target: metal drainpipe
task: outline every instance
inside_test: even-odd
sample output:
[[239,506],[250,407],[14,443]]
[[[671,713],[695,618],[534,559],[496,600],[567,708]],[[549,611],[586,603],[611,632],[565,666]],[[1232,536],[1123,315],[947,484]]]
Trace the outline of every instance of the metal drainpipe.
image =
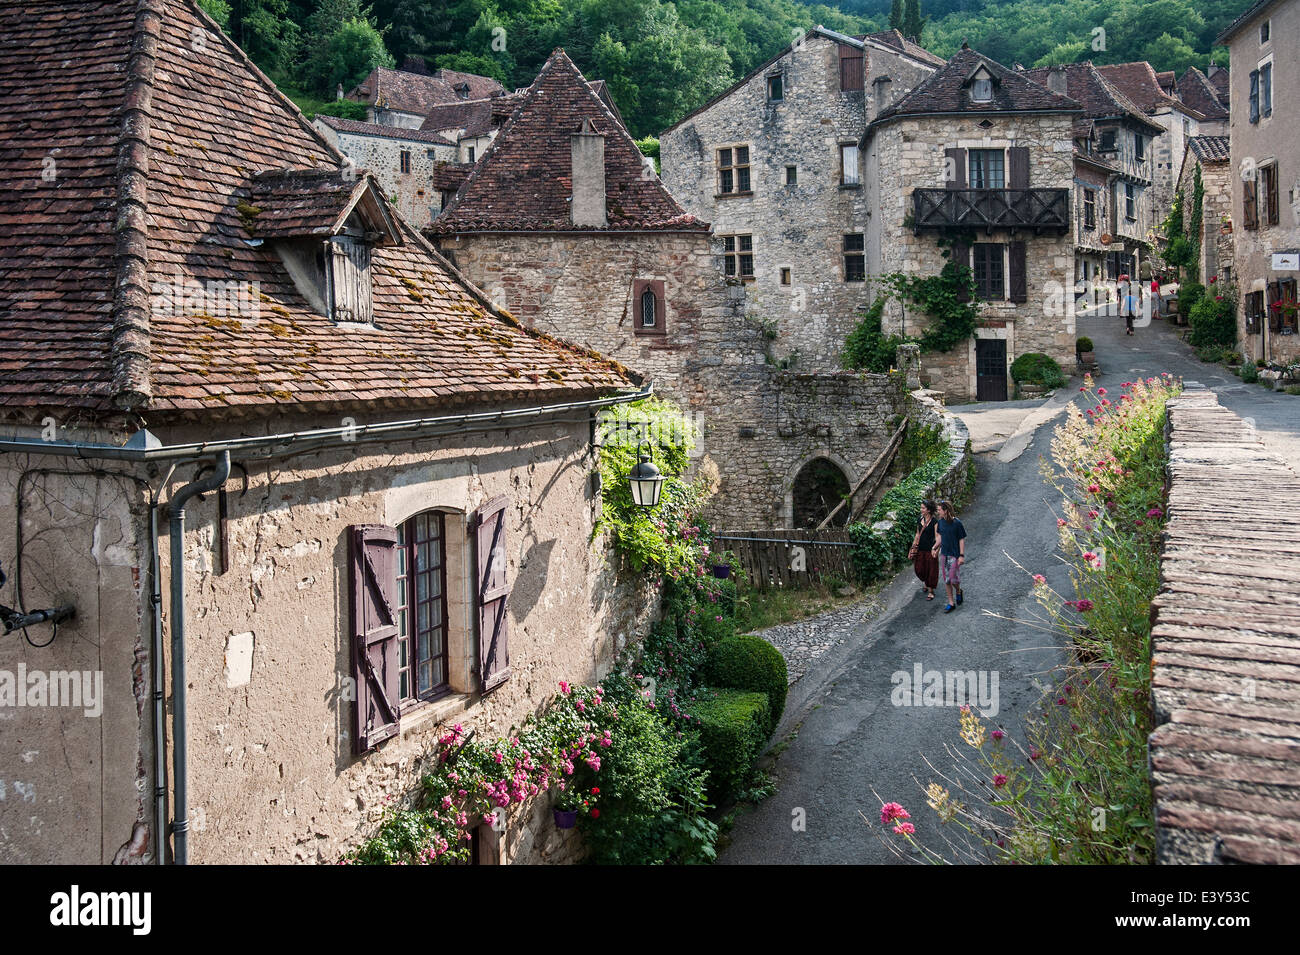
[[166,843],[165,714],[165,680],[163,670],[162,596],[160,574],[160,550],[158,545],[159,525],[159,505],[155,497],[150,506],[151,592],[150,597],[153,617],[152,659],[154,767],[154,840],[155,864],[164,865],[166,860]]
[[174,785],[173,862],[178,865],[188,864],[187,752],[185,653],[184,644],[185,618],[183,546],[185,519],[184,509],[189,499],[199,494],[218,489],[230,475],[230,454],[224,450],[215,458],[215,470],[212,475],[184,486],[173,495],[170,502],[170,616],[172,661]]

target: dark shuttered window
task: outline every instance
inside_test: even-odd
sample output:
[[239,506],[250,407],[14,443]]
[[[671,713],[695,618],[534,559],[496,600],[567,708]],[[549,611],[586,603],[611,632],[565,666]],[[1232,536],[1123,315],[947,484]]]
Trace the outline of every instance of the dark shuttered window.
[[1005,301],[1004,245],[995,243],[978,243],[973,246],[973,267],[977,293],[980,299],[987,301]]
[[1012,241],[1008,247],[1008,258],[1009,298],[1014,303],[1024,303],[1028,301],[1027,286],[1027,244],[1023,241]]

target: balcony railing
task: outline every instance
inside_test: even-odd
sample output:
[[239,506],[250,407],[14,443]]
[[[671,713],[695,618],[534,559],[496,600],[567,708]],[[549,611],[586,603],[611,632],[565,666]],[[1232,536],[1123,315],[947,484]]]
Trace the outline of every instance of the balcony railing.
[[916,232],[957,228],[984,229],[989,232],[998,229],[1023,229],[1041,233],[1064,234],[1070,232],[1069,189],[940,189],[918,188],[913,191],[913,227]]

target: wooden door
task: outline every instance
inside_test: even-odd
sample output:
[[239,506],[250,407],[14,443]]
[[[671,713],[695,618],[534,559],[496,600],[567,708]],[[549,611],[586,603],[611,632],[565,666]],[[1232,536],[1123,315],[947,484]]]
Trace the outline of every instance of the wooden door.
[[1006,341],[1001,339],[977,339],[976,347],[977,401],[1008,401]]

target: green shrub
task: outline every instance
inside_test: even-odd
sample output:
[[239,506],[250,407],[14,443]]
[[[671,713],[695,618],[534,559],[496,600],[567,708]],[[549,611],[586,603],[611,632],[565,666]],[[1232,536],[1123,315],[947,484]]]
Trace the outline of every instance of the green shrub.
[[1077,339],[1076,347],[1077,353],[1094,352],[1094,344],[1091,338],[1086,336],[1082,336]]
[[700,739],[708,772],[708,791],[716,799],[722,799],[734,793],[747,780],[762,747],[769,737],[770,711],[767,694],[722,688],[702,691],[691,709]]
[[1227,296],[1211,296],[1207,295],[1195,303],[1188,314],[1190,329],[1188,341],[1193,347],[1215,346],[1229,350],[1235,343],[1237,330],[1235,302]]
[[1284,388],[1285,393],[1289,395],[1300,395],[1300,385],[1291,385]]
[[714,648],[705,671],[705,680],[712,686],[766,693],[769,704],[769,734],[775,729],[783,712],[788,688],[788,672],[785,657],[771,644],[756,635],[738,635],[721,639]]
[[1207,363],[1217,363],[1224,359],[1224,351],[1218,346],[1211,345],[1194,349],[1195,354],[1200,361]]
[[1260,379],[1258,367],[1246,363],[1240,370],[1240,374],[1242,381],[1248,384],[1257,383]]
[[889,298],[882,293],[863,314],[863,318],[847,337],[841,361],[845,368],[884,374],[889,372],[896,360],[898,346],[906,341],[898,335],[885,336],[882,331],[882,316],[884,307]]
[[1018,383],[1029,383],[1038,384],[1048,388],[1058,388],[1065,385],[1066,380],[1058,363],[1048,355],[1037,353],[1026,353],[1018,357],[1011,366],[1011,377]]
[[1180,314],[1184,316],[1190,316],[1191,310],[1205,295],[1205,286],[1197,282],[1189,281],[1181,284],[1178,296],[1178,306]]

